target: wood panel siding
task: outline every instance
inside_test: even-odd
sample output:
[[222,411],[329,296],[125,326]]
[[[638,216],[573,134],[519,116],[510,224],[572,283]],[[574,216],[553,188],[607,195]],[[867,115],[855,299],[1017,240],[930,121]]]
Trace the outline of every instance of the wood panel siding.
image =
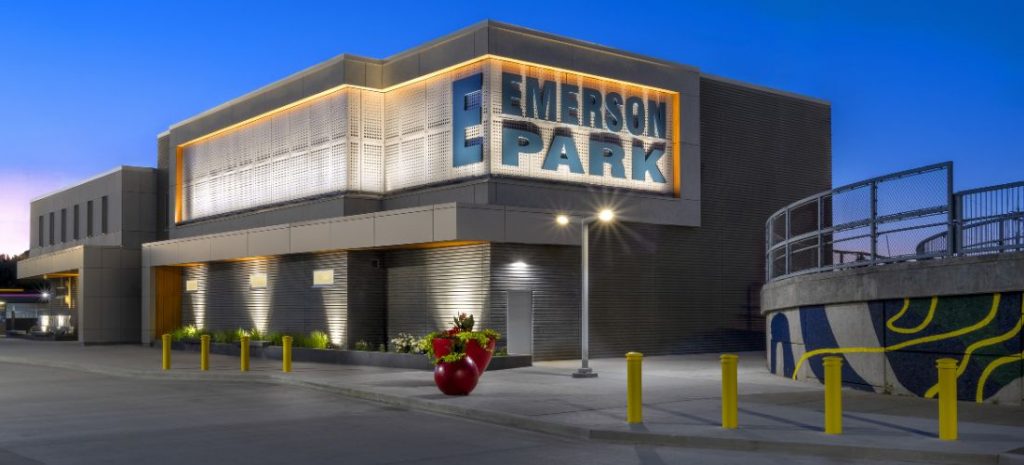
[[156,267],[154,271],[154,283],[156,306],[153,338],[158,338],[162,335],[169,333],[182,325],[182,269],[175,267]]

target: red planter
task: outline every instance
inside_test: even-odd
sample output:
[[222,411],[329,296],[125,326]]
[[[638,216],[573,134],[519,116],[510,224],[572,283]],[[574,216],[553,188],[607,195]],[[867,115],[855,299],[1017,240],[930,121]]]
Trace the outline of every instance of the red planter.
[[478,370],[478,373],[481,375],[485,372],[493,356],[496,345],[496,339],[489,339],[486,348],[481,346],[476,340],[469,340],[466,345],[466,351],[467,357],[473,360]]
[[477,367],[473,360],[467,356],[458,361],[449,363],[445,362],[440,363],[435,366],[434,375],[435,383],[442,392],[447,395],[468,395],[477,385],[479,378],[479,372]]
[[451,353],[454,341],[452,339],[440,338],[435,338],[432,342],[433,349],[435,358],[441,358]]

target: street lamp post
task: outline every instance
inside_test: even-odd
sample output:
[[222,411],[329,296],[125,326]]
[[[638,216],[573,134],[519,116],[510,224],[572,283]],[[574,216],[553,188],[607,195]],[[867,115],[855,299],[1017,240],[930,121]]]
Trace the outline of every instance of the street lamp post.
[[[573,378],[596,378],[598,374],[589,367],[589,235],[590,225],[597,221],[606,223],[612,221],[616,215],[609,209],[603,209],[594,217],[585,218],[581,219],[581,326],[581,367],[571,374]],[[566,215],[558,215],[556,220],[559,225],[566,225],[570,222]]]

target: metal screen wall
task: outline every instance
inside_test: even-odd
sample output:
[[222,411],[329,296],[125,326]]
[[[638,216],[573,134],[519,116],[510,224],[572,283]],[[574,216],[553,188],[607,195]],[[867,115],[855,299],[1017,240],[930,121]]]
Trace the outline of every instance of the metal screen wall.
[[[672,94],[634,85],[516,63],[494,58],[471,64],[385,91],[349,87],[343,88],[182,147],[182,196],[184,221],[343,192],[383,193],[491,174],[546,179],[666,193],[672,193]],[[599,90],[604,96],[611,92],[665,104],[666,133],[655,138],[646,123],[640,136],[629,133],[624,123],[617,132],[559,121],[548,121],[504,115],[501,111],[501,72],[509,72],[556,82],[556,108],[561,108],[561,86],[566,83]],[[452,81],[479,73],[484,74],[481,92],[482,124],[467,128],[467,139],[482,138],[484,162],[453,167],[453,134]],[[516,120],[538,125],[544,146],[539,153],[520,156],[519,167],[501,164],[502,123]],[[626,154],[623,159],[625,178],[589,174],[589,138],[596,133],[620,138]],[[584,174],[571,173],[565,165],[556,170],[542,170],[544,155],[556,130],[571,132],[584,168]],[[646,153],[656,146],[665,151],[656,164],[667,182],[632,180],[631,146],[640,143]]]

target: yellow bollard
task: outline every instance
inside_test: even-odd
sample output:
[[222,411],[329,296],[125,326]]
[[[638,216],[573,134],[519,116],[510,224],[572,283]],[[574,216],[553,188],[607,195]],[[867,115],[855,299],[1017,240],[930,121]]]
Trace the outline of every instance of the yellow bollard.
[[240,346],[240,369],[243,373],[249,371],[249,343],[250,339],[248,335],[246,335],[241,337]]
[[284,336],[282,339],[282,371],[287,373],[292,371],[292,346],[293,340],[292,336]]
[[171,370],[171,334],[162,334],[162,370]]
[[636,352],[630,352],[626,354],[627,366],[627,423],[632,424],[642,423],[642,366],[643,354]]
[[201,339],[201,365],[200,367],[201,371],[208,371],[209,369],[210,338],[210,335],[202,335],[200,339]]
[[941,440],[953,441],[958,439],[957,398],[957,384],[956,380],[957,360],[949,358],[937,359],[939,395],[938,393],[939,415],[939,436]]
[[727,429],[736,429],[738,426],[738,402],[737,398],[738,394],[738,377],[737,373],[738,367],[738,356],[731,354],[724,354],[720,356],[722,373],[722,428]]
[[825,434],[842,434],[842,403],[841,386],[842,382],[841,377],[842,357],[831,356],[823,359],[825,374]]

